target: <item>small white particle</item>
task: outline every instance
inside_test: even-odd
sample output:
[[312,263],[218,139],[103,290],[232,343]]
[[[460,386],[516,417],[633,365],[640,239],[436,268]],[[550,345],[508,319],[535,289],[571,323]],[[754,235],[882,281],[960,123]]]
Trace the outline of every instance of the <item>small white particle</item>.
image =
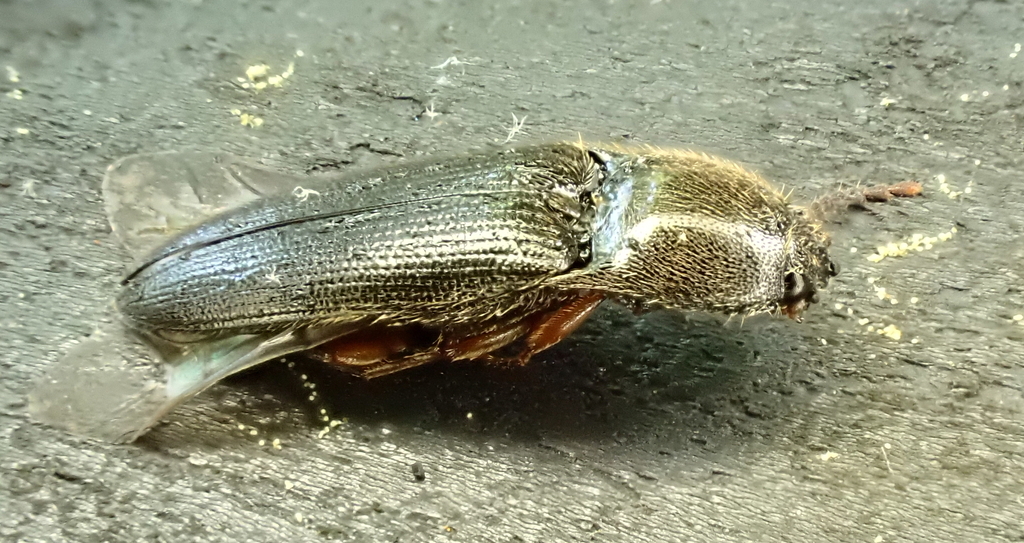
[[632,253],[628,248],[622,248],[617,251],[613,256],[612,263],[613,267],[617,267],[625,265],[628,261]]
[[629,232],[629,237],[641,243],[646,242],[649,237],[656,231],[662,222],[660,218],[656,216],[652,216],[643,220],[632,228]]
[[298,186],[292,191],[292,195],[296,197],[299,201],[304,202],[308,199],[310,195],[320,196],[320,193],[318,191],[310,189],[306,189],[300,186]]
[[960,100],[964,102],[966,102],[970,100],[970,97],[968,93],[965,93],[960,96]]

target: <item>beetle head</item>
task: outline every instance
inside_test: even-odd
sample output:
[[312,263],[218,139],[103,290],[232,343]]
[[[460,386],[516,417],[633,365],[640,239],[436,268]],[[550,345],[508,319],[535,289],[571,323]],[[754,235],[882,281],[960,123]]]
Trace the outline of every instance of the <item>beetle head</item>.
[[826,286],[830,278],[839,274],[839,265],[831,260],[828,251],[830,239],[820,228],[818,223],[809,217],[807,212],[803,208],[795,206],[788,206],[788,223],[785,228],[786,234],[786,253],[787,261],[784,275],[782,296],[778,301],[779,311],[795,320],[800,320],[800,314],[812,303],[818,303],[818,291]]

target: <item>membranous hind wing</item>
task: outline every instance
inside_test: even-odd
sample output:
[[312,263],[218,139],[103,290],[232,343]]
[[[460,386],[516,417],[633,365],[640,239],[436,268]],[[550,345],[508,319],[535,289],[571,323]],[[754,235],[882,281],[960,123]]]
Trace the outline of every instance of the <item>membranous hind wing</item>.
[[136,260],[143,258],[175,236],[221,213],[275,193],[293,190],[304,178],[280,172],[244,161],[230,154],[199,151],[182,151],[131,155],[108,167],[102,187],[106,211],[111,228],[122,244]]

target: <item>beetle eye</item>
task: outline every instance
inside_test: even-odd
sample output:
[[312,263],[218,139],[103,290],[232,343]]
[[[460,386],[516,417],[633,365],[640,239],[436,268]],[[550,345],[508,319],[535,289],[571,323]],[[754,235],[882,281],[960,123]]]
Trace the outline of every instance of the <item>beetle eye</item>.
[[837,276],[840,272],[841,269],[839,264],[835,262],[829,262],[829,276],[833,277]]
[[785,276],[785,293],[787,298],[800,298],[802,295],[804,290],[805,284],[803,277],[799,273],[791,272]]

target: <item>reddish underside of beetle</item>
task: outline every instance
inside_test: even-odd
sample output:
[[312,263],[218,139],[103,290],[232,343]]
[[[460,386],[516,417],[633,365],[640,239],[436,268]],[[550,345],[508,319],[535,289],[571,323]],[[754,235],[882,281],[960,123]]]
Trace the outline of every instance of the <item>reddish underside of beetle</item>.
[[[534,355],[553,346],[576,330],[592,313],[605,298],[602,293],[586,292],[554,309],[545,309],[531,314],[511,316],[494,324],[487,332],[470,335],[447,334],[414,326],[394,326],[374,325],[327,343],[307,353],[313,358],[366,378],[378,377],[436,361],[479,360],[497,364],[524,365]],[[519,351],[507,356],[494,354],[515,344],[519,347]]]

